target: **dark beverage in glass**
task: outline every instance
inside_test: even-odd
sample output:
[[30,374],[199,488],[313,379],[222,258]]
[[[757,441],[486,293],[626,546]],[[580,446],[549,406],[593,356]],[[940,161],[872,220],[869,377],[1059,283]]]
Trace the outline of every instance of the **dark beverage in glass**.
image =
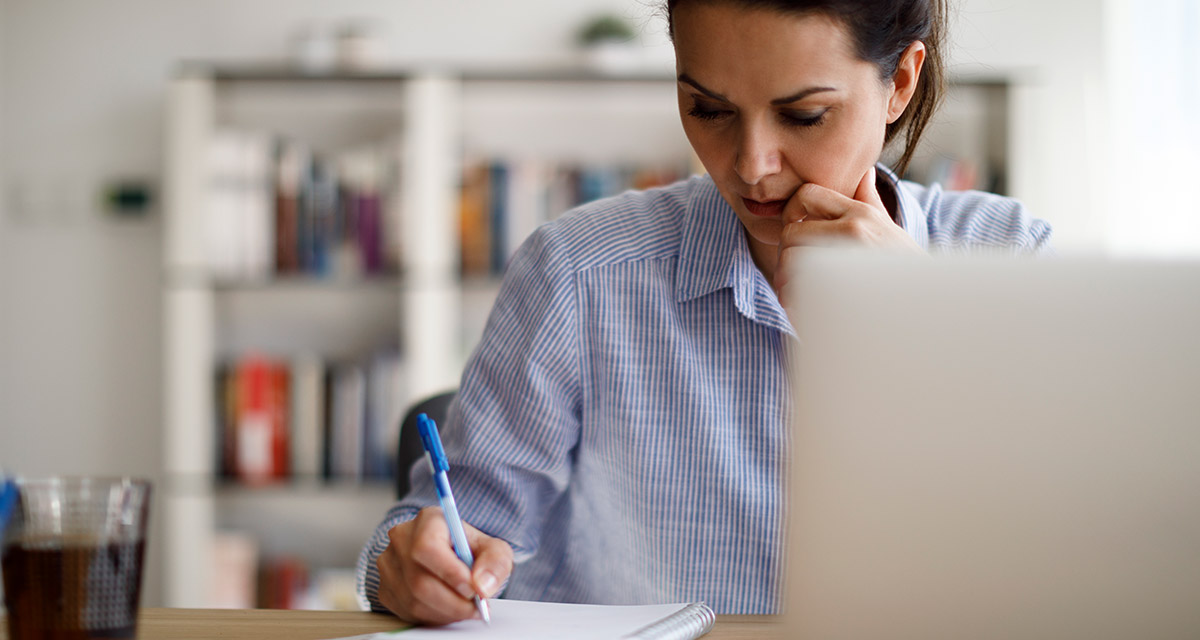
[[81,640],[135,637],[145,545],[145,533],[149,499],[149,483],[128,479],[59,478],[44,480],[18,480],[20,496],[16,513],[5,534],[2,556],[4,596],[8,617],[8,640]]

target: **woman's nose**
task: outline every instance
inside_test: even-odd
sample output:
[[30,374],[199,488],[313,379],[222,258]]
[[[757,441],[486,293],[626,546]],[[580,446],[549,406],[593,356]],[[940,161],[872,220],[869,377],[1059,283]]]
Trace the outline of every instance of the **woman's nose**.
[[741,179],[748,185],[754,185],[763,179],[781,171],[781,154],[778,143],[772,135],[762,127],[750,126],[744,131],[737,152],[734,169]]

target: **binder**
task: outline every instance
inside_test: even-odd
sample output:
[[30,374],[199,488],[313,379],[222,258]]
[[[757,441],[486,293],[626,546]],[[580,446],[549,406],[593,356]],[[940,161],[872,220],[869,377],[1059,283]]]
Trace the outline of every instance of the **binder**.
[[689,604],[670,615],[649,624],[624,637],[630,640],[689,640],[703,636],[711,630],[715,622],[715,612],[703,602]]

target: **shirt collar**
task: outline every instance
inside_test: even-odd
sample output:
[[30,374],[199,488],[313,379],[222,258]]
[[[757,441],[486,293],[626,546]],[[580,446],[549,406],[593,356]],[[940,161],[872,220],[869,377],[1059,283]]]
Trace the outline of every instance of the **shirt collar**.
[[676,302],[685,302],[711,293],[728,286],[740,279],[737,267],[740,245],[746,245],[745,252],[749,253],[742,227],[736,216],[721,196],[709,175],[692,177],[682,228],[679,264],[676,275]]
[[876,166],[877,172],[891,187],[896,197],[898,212],[899,224],[922,249],[928,251],[929,247],[928,227],[925,211],[915,197],[905,186],[903,181],[890,169],[879,162]]
[[753,321],[775,327],[788,333],[794,332],[770,284],[754,264],[742,225],[720,194],[710,176],[693,177],[683,223],[680,253],[675,282],[676,302],[684,303],[729,287],[732,291],[735,305],[742,315]]

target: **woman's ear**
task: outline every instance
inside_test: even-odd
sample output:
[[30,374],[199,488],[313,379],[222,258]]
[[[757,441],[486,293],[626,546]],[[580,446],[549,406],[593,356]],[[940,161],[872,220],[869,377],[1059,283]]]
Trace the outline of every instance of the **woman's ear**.
[[926,53],[926,49],[924,43],[920,41],[913,41],[902,54],[896,71],[892,79],[892,90],[888,105],[888,116],[887,121],[890,125],[901,116],[911,100],[916,90]]

